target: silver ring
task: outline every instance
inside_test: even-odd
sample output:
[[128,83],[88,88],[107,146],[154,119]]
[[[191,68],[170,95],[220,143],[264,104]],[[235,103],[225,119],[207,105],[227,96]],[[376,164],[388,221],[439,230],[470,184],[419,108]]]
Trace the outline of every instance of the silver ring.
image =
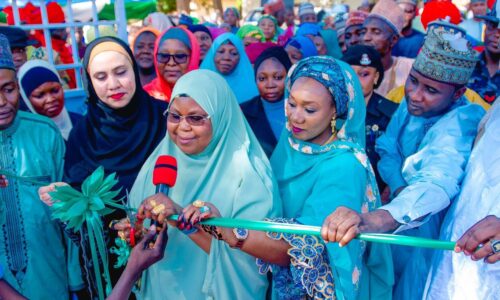
[[209,207],[205,205],[201,207],[200,208],[200,213],[205,213],[210,211],[210,207]]
[[491,244],[491,249],[492,247],[493,254],[499,253],[500,251],[500,240],[492,240],[494,239],[490,240]]

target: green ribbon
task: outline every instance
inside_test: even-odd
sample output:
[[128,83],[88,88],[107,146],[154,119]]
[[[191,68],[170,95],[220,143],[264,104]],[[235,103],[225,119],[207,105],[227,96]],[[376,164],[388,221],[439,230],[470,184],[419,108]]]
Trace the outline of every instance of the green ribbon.
[[[265,221],[257,221],[240,219],[222,218],[210,218],[200,222],[200,224],[232,228],[240,228],[259,231],[285,233],[301,235],[309,235],[321,237],[321,227],[317,226],[304,225],[300,224],[290,224]],[[455,246],[454,242],[407,236],[391,234],[362,233],[355,238],[364,241],[416,247],[449,250],[454,250]],[[177,221],[178,215],[169,216],[169,220]]]
[[10,177],[18,180],[31,183],[35,185],[42,186],[48,185],[51,183],[49,182],[39,181],[32,179],[29,177],[21,176],[4,169],[0,169],[0,175],[5,175],[6,177]]

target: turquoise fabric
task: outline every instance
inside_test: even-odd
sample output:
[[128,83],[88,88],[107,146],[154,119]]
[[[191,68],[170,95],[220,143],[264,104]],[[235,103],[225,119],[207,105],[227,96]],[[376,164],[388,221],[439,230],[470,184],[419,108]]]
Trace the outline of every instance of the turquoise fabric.
[[270,102],[266,100],[261,99],[265,114],[270,125],[274,136],[278,141],[283,130],[286,121],[284,115],[284,99],[274,102]]
[[[381,205],[374,175],[364,150],[364,134],[365,104],[360,83],[351,67],[343,62],[327,57],[310,57],[299,62],[290,70],[286,85],[285,99],[287,100],[291,86],[296,79],[303,76],[311,77],[324,85],[332,94],[342,111],[345,119],[337,121],[338,127],[337,140],[325,145],[317,145],[294,139],[288,127],[284,131],[271,159],[272,166],[276,176],[284,206],[284,218],[294,218],[301,224],[321,226],[327,216],[340,206],[345,206],[360,212],[370,211]],[[334,276],[335,294],[340,299],[390,299],[392,291],[393,273],[389,246],[375,244],[366,246],[365,242],[355,240],[343,248],[333,243],[326,245],[330,264]]]
[[[39,186],[9,177],[9,187],[0,188],[0,263],[4,268],[4,279],[24,296],[30,299],[69,299],[69,291],[84,288],[78,256],[78,246],[67,237],[60,223],[51,219],[50,208],[40,201],[38,194]],[[0,131],[0,168],[20,176],[47,183],[61,181],[63,169],[65,147],[63,139],[54,123],[45,117],[19,111],[12,125],[6,129]]]
[[[463,95],[444,113],[428,118],[410,115],[404,98],[392,118],[384,134],[376,141],[376,151],[381,156],[378,167],[381,177],[393,191],[402,186],[408,186],[388,204],[383,206],[401,226],[395,232],[404,231],[405,235],[437,239],[446,208],[459,192],[466,164],[469,158],[479,122],[485,112],[479,105],[469,103]],[[421,299],[434,251],[430,249],[393,246],[395,274],[397,279],[394,296],[397,299]]]
[[170,39],[178,40],[180,41],[187,47],[191,50],[192,46],[191,45],[190,39],[186,32],[180,28],[172,28],[168,30],[161,36],[161,40],[159,44],[161,46],[164,41]]
[[214,59],[217,51],[220,46],[230,42],[235,46],[239,53],[240,57],[239,63],[231,73],[227,75],[222,75],[232,89],[237,99],[238,103],[246,102],[259,94],[255,81],[253,69],[250,61],[245,52],[242,40],[232,33],[225,33],[216,38],[206,55],[199,69],[207,69],[218,73]]
[[[195,155],[184,154],[167,135],[164,140],[151,155],[140,172],[131,192],[131,199],[133,206],[138,207],[142,200],[156,192],[152,180],[152,173],[158,155],[172,155],[177,159],[178,167],[177,183],[170,189],[169,196],[184,208],[198,198],[213,203],[224,217],[262,220],[267,217],[280,216],[282,213],[277,186],[273,179],[271,167],[258,141],[247,123],[229,86],[218,73],[207,70],[195,70],[180,78],[173,91],[172,104],[178,94],[186,94],[192,97],[208,114],[212,123],[213,133],[212,141],[202,153]],[[268,283],[266,277],[260,275],[252,257],[236,249],[232,249],[224,242],[213,239],[209,256],[183,233],[175,228],[169,228],[169,239],[164,260],[150,267],[145,273],[142,283],[142,289],[138,295],[140,299],[202,299],[212,297],[216,299],[264,299]]]
[[327,55],[328,55],[334,58],[339,59],[341,58],[343,54],[339,44],[336,31],[332,29],[327,29],[323,30],[320,30],[320,34],[324,40],[327,50]]

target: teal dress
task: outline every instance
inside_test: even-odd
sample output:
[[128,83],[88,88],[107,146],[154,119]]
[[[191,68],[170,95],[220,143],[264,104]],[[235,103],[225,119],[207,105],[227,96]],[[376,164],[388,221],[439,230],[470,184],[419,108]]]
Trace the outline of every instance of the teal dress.
[[[286,99],[293,81],[301,77],[311,77],[324,85],[334,97],[337,109],[339,129],[336,140],[325,145],[317,145],[295,139],[288,128],[284,131],[271,159],[273,170],[277,178],[284,209],[284,222],[294,222],[308,225],[321,226],[325,218],[338,207],[344,206],[359,212],[369,212],[380,205],[380,199],[373,172],[363,148],[364,142],[364,130],[365,106],[360,84],[354,72],[347,64],[329,57],[311,57],[301,61],[290,70],[286,90]],[[290,245],[290,268],[283,268],[258,261],[262,272],[273,271],[273,294],[275,298],[300,299],[307,297],[319,299],[391,299],[393,274],[390,250],[386,245],[367,245],[364,241],[355,240],[342,248],[333,243],[325,244],[319,238],[286,234],[268,234],[269,238],[286,240]]]
[[[172,155],[177,159],[178,171],[176,184],[169,192],[169,197],[184,208],[198,199],[213,203],[218,209],[223,217],[261,220],[267,217],[281,216],[282,212],[277,186],[273,178],[269,161],[244,117],[231,89],[221,76],[209,70],[195,70],[180,78],[174,89],[171,104],[175,102],[177,95],[186,94],[195,100],[209,115],[213,130],[211,141],[202,153],[192,155],[184,154],[168,136],[167,136],[147,160],[140,172],[130,194],[133,207],[138,207],[145,198],[155,194],[155,187],[152,182],[152,174],[158,155]],[[267,278],[259,274],[254,258],[238,249],[232,249],[223,241],[212,239],[210,253],[206,253],[178,229],[170,227],[168,231],[169,238],[164,259],[150,267],[143,275],[141,290],[136,293],[139,299],[264,299],[268,285]]]
[[[9,181],[8,187],[0,188],[0,264],[4,270],[4,279],[16,290],[29,299],[69,299],[69,291],[76,291],[84,288],[78,257],[78,246],[67,237],[61,224],[51,219],[50,208],[39,199],[38,192],[39,186],[26,181],[6,177]],[[0,130],[0,169],[34,180],[48,183],[61,181],[65,150],[63,138],[54,123],[45,117],[19,111],[12,125],[4,130]]]
[[250,61],[245,51],[242,40],[235,35],[230,33],[226,33],[217,37],[203,60],[202,64],[200,65],[200,69],[207,69],[218,73],[214,59],[219,47],[225,44],[230,43],[235,46],[240,56],[239,62],[233,71],[229,74],[225,75],[220,74],[227,82],[236,96],[238,103],[246,102],[259,94],[255,80],[254,70]]

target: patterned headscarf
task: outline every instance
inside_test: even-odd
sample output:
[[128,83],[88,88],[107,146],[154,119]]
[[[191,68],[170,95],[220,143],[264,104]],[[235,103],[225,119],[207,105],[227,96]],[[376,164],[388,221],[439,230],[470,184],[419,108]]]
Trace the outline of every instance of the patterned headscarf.
[[259,26],[252,25],[245,25],[241,27],[240,28],[236,34],[239,38],[243,40],[246,37],[253,37],[260,40],[261,42],[265,42],[265,38],[263,33]]

